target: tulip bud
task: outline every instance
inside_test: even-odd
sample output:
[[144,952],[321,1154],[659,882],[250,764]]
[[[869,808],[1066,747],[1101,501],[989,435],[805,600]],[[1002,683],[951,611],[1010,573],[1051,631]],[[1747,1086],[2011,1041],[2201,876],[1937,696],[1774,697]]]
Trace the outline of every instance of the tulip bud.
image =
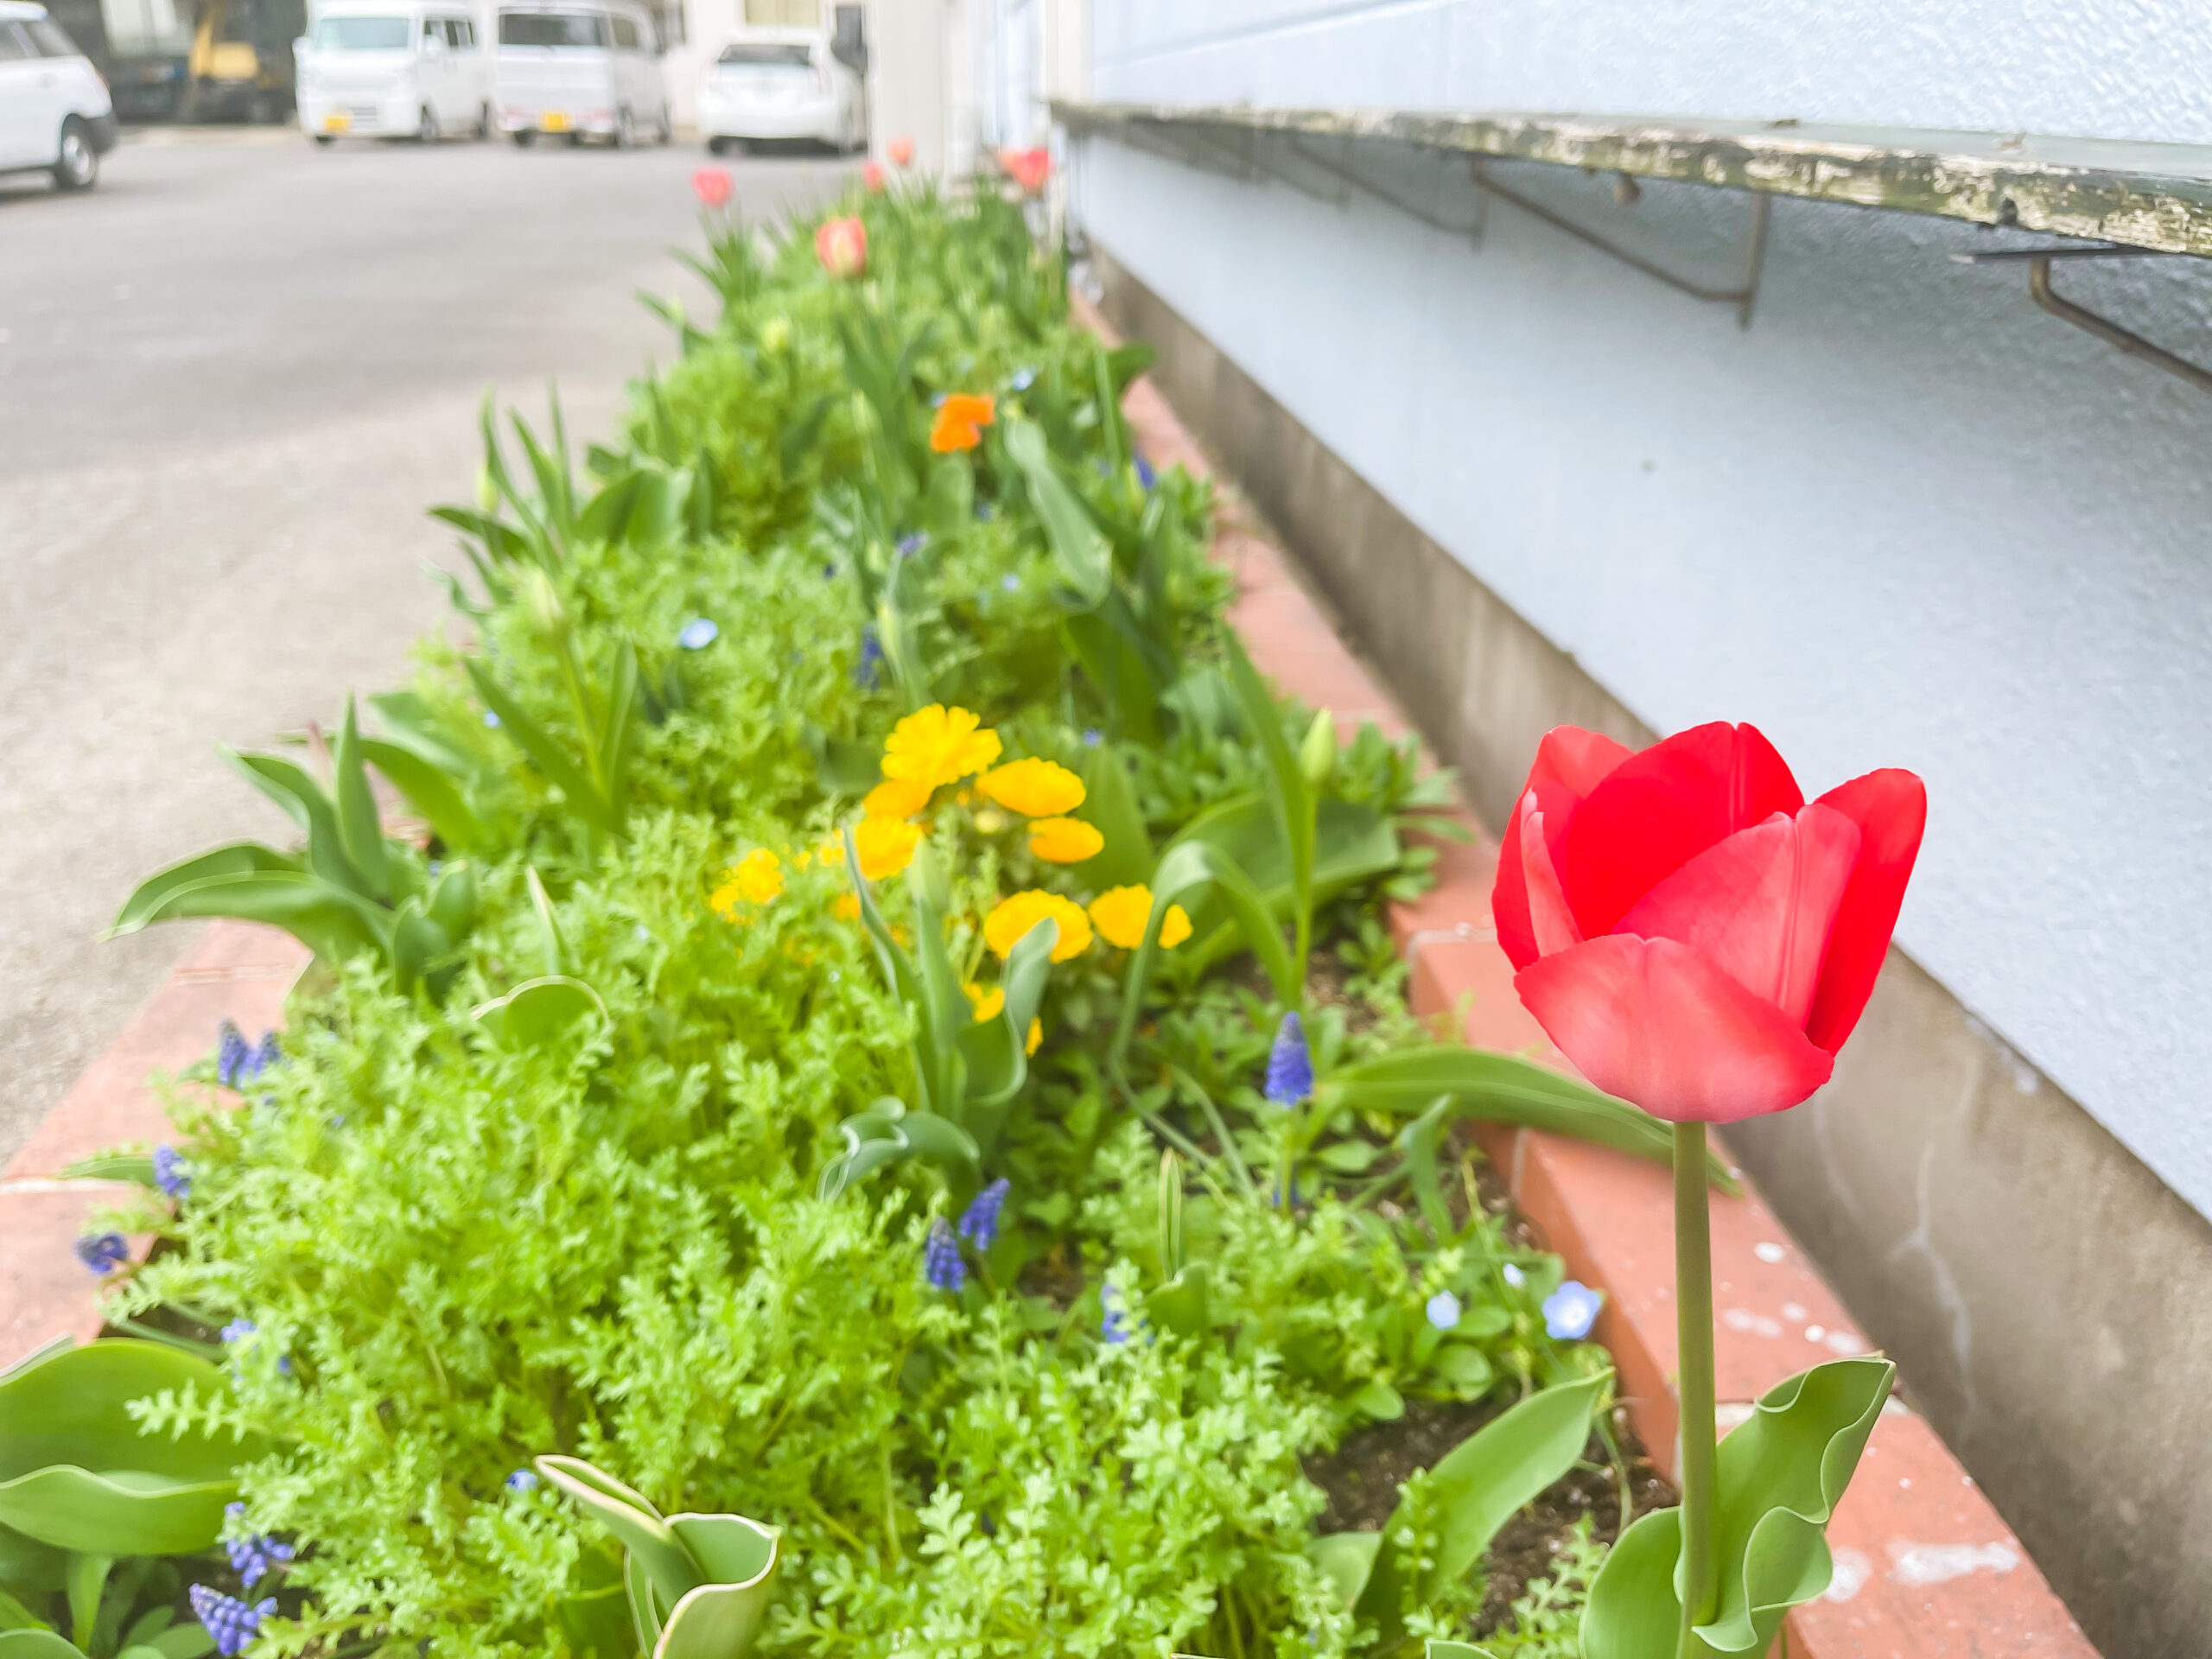
[[490,464],[487,461],[480,464],[475,482],[475,497],[480,511],[487,515],[495,512],[499,506],[499,495]]
[[1316,715],[1303,740],[1300,753],[1300,768],[1309,784],[1318,789],[1325,785],[1334,771],[1337,754],[1337,737],[1333,716],[1329,710],[1324,709]]
[[886,187],[886,175],[881,165],[871,160],[863,165],[861,175],[864,188],[869,194],[880,194]]
[[557,643],[565,638],[569,631],[569,618],[551,579],[543,570],[532,569],[527,575],[524,598],[526,611],[534,629],[543,639]]
[[780,353],[790,346],[791,339],[791,325],[787,318],[779,315],[769,319],[760,329],[760,345],[768,351]]
[[912,164],[915,153],[915,143],[910,137],[899,136],[890,139],[886,147],[886,154],[893,165],[903,168]]
[[828,274],[841,280],[850,280],[865,273],[868,258],[867,232],[862,221],[855,216],[827,219],[818,227],[816,236],[817,256]]
[[950,908],[950,878],[941,861],[934,855],[925,839],[917,848],[906,873],[910,888],[918,903],[938,916],[942,916]]

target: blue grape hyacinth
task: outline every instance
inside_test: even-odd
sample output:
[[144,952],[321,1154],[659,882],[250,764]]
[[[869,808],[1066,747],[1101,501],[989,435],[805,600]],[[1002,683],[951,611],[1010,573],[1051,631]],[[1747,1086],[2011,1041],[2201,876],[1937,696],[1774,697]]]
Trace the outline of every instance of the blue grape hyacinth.
[[1588,1336],[1603,1301],[1602,1294],[1573,1280],[1565,1281],[1541,1305],[1548,1336],[1558,1341],[1580,1341]]
[[191,1184],[188,1170],[184,1161],[173,1147],[163,1144],[156,1147],[153,1156],[154,1179],[156,1185],[165,1195],[175,1200],[181,1200],[188,1195]]
[[225,1020],[219,1027],[216,1073],[219,1084],[238,1090],[259,1077],[283,1056],[276,1032],[267,1031],[258,1046],[249,1043],[233,1022]]
[[1101,1287],[1100,1296],[1102,1310],[1101,1336],[1108,1344],[1122,1345],[1128,1342],[1130,1334],[1126,1310],[1119,1289],[1110,1283]]
[[[245,1588],[251,1590],[259,1580],[294,1558],[294,1546],[268,1535],[247,1535],[226,1539],[225,1548],[232,1567],[238,1572]],[[241,1501],[226,1504],[225,1514],[235,1523],[242,1522],[245,1506]]]
[[925,1244],[924,1264],[925,1280],[934,1287],[955,1294],[963,1287],[967,1272],[955,1235],[942,1216],[932,1217]]
[[1295,1012],[1285,1013],[1276,1033],[1268,1061],[1264,1085],[1265,1098],[1284,1107],[1295,1106],[1311,1095],[1314,1084],[1311,1055],[1300,1018]]
[[105,1275],[129,1261],[129,1243],[121,1233],[108,1232],[82,1236],[75,1241],[74,1250],[80,1262],[95,1274]]
[[720,631],[717,624],[709,619],[701,617],[690,620],[683,626],[677,637],[678,645],[688,651],[700,651],[718,639]]
[[979,1252],[988,1251],[995,1243],[998,1235],[1000,1214],[1010,1190],[1009,1179],[1001,1177],[985,1186],[960,1217],[955,1230],[958,1236],[969,1241]]
[[874,625],[865,625],[861,636],[860,658],[851,675],[855,684],[865,690],[876,690],[880,684],[880,667],[885,655]]
[[266,1598],[257,1604],[249,1604],[200,1584],[189,1586],[188,1595],[193,1611],[215,1643],[217,1652],[226,1659],[234,1659],[257,1637],[263,1618],[276,1611],[277,1604],[274,1598]]
[[1143,490],[1149,493],[1155,486],[1157,479],[1156,472],[1140,450],[1133,453],[1133,461],[1139,481]]

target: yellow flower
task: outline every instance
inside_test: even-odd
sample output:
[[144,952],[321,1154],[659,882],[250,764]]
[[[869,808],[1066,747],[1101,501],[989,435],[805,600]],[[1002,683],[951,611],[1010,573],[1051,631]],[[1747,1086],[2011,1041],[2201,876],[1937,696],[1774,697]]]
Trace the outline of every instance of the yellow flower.
[[886,779],[925,784],[932,790],[990,766],[1001,753],[1001,743],[995,731],[980,728],[979,716],[963,708],[931,704],[899,721],[887,742],[881,767]]
[[1083,804],[1087,791],[1077,774],[1051,761],[1033,757],[1017,760],[987,772],[979,781],[981,791],[1000,805],[1033,818],[1056,817],[1070,813]]
[[1104,846],[1104,836],[1095,826],[1077,818],[1057,817],[1039,819],[1031,824],[1030,851],[1039,859],[1057,863],[1070,864],[1084,861],[1097,855]]
[[1065,962],[1085,951],[1092,941],[1092,926],[1082,909],[1066,898],[1033,888],[1011,896],[996,906],[984,921],[984,937],[990,949],[1002,959],[1008,957],[1017,944],[1039,923],[1049,917],[1058,925],[1058,940],[1050,956],[1052,962]]
[[974,1018],[978,1024],[996,1017],[1003,1008],[1005,998],[1003,988],[995,987],[987,990],[980,984],[969,982],[963,987],[974,1006]]
[[783,880],[779,860],[766,849],[757,849],[747,854],[729,872],[724,882],[709,896],[710,907],[726,918],[733,918],[741,899],[760,906],[770,902],[783,892]]
[[858,895],[849,892],[839,893],[833,905],[833,912],[838,918],[847,921],[857,921],[861,914]]
[[917,816],[928,806],[934,787],[923,780],[887,779],[870,790],[862,802],[862,812],[867,818],[896,820]]
[[1041,1019],[1032,1018],[1024,1050],[1027,1055],[1033,1056],[1041,1043],[1042,1039]]
[[865,818],[854,828],[854,838],[861,874],[870,881],[880,881],[903,871],[911,862],[923,834],[921,826],[898,819]]
[[997,809],[987,806],[976,811],[974,817],[975,826],[981,834],[995,835],[1005,829],[1007,820]]
[[[1134,950],[1141,944],[1154,897],[1147,887],[1138,885],[1116,887],[1100,895],[1089,906],[1089,914],[1102,936],[1116,947]],[[1179,905],[1170,905],[1162,920],[1159,944],[1165,948],[1173,948],[1190,938],[1192,929],[1188,915]]]

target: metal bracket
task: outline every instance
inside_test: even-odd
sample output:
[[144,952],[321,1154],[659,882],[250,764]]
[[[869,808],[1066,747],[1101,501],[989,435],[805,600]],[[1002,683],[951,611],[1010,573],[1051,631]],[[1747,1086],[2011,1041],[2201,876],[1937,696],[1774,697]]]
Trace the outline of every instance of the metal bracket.
[[1471,177],[1478,187],[1590,246],[1681,292],[1701,301],[1736,306],[1739,328],[1750,328],[1761,283],[1769,235],[1771,197],[1764,193],[1753,194],[1751,217],[1745,244],[1742,280],[1737,287],[1724,289],[1678,275],[1490,177],[1484,156],[1470,157]]
[[2106,317],[2059,295],[2051,285],[2051,265],[2056,260],[2168,257],[2158,251],[2135,247],[2097,245],[2046,249],[1990,251],[1952,254],[1954,264],[2024,263],[2028,265],[2030,293],[2037,304],[2051,315],[2107,342],[2123,353],[2138,358],[2208,392],[2212,392],[2212,371],[2194,365]]

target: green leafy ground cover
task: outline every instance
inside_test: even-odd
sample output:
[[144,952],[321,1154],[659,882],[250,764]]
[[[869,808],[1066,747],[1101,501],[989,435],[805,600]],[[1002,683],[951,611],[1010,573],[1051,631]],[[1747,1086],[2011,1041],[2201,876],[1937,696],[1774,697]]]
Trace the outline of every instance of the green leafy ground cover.
[[[631,1655],[619,1547],[531,1463],[549,1452],[588,1459],[666,1511],[734,1512],[782,1529],[781,1560],[756,1650],[774,1656],[1391,1653],[1471,1628],[1489,1531],[1576,1460],[1610,1418],[1603,1352],[1547,1333],[1559,1262],[1516,1244],[1448,1131],[1467,1112],[1544,1116],[1639,1146],[1626,1113],[1513,1061],[1431,1050],[1407,1013],[1378,906],[1424,879],[1402,832],[1445,799],[1404,749],[1261,696],[1220,621],[1230,583],[1206,559],[1207,489],[1134,454],[1116,405],[1140,361],[1070,327],[1059,260],[1039,254],[1018,204],[893,192],[852,202],[872,245],[862,280],[825,276],[804,233],[778,245],[715,220],[704,262],[724,308],[638,396],[624,432],[575,468],[558,429],[495,432],[475,505],[447,510],[476,562],[449,637],[424,643],[416,683],[345,720],[327,760],[249,768],[308,836],[305,852],[230,850],[149,882],[124,918],[258,914],[309,937],[321,955],[272,1065],[228,1110],[177,1101],[188,1192],[130,1214],[166,1243],[115,1295],[115,1316],[219,1325],[229,1391],[175,1389],[138,1414],[154,1429],[233,1424],[271,1448],[243,1465],[233,1531],[295,1545],[255,1654]],[[1411,1480],[1390,1526],[1347,1547],[1316,1542],[1325,1498],[1304,1466],[1357,1429],[1453,1401],[1520,1409],[1453,1468]],[[893,729],[938,731],[968,709],[1008,761],[1044,759],[1084,780],[1077,807],[1018,810],[947,760],[918,810],[869,812]],[[1526,1597],[1503,1651],[1562,1656],[1598,1552],[1582,1535]],[[1296,1102],[1265,1097],[1271,1045],[1289,1011],[1302,1015],[1317,1082]],[[995,949],[991,920],[1029,893],[1070,900],[1024,946]],[[1074,817],[1103,844],[1072,863],[1030,850],[1037,817]],[[972,448],[942,444],[941,394],[993,397]],[[395,786],[425,838],[379,830],[362,767]],[[1002,1180],[1003,1214],[965,1240],[944,1230]],[[1148,950],[1102,896],[1133,886]]]

